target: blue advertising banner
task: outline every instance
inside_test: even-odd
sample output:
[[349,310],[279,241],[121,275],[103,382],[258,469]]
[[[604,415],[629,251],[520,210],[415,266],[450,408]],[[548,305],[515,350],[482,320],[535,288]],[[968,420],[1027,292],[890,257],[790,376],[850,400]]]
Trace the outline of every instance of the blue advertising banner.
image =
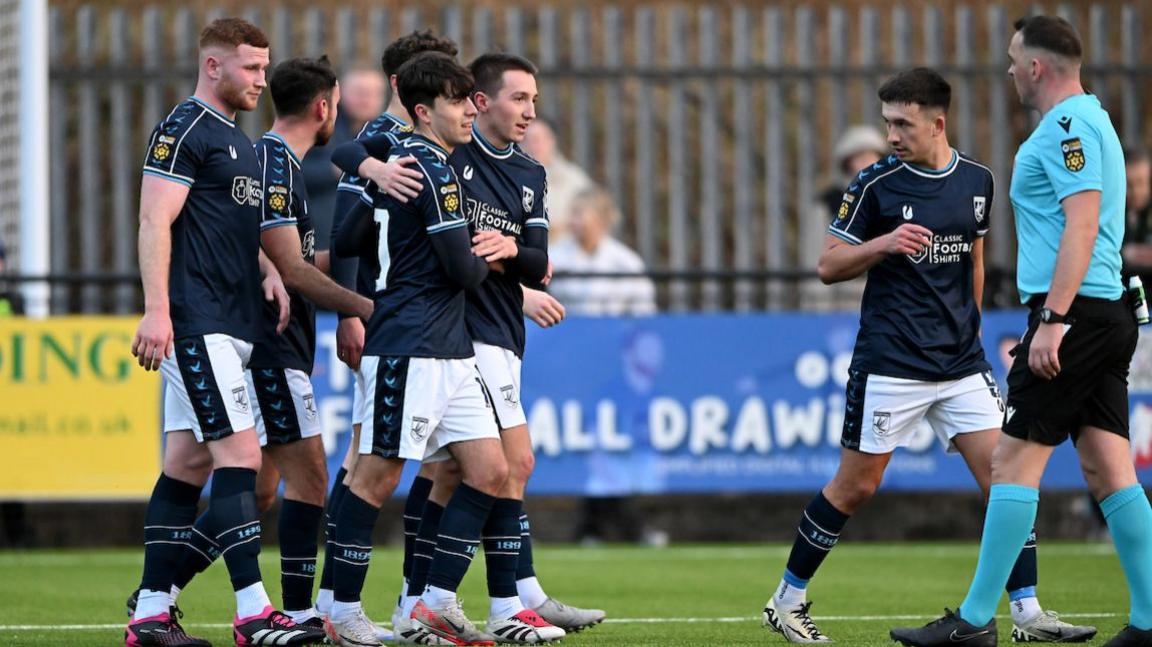
[[[669,315],[632,319],[571,319],[548,331],[530,325],[521,392],[537,454],[537,467],[529,488],[532,494],[592,495],[760,491],[812,491],[822,486],[836,470],[844,408],[844,389],[857,327],[855,314],[813,314]],[[313,378],[332,475],[336,473],[349,440],[352,374],[335,358],[335,319],[323,316],[319,320],[317,364]],[[975,484],[961,457],[947,453],[927,424],[917,434],[911,447],[895,452],[882,487],[903,490],[975,490]],[[1152,475],[1152,343],[1145,334],[1133,363],[1131,431],[1135,456],[1143,482]],[[999,380],[1006,374],[1007,351],[1024,330],[1024,312],[1011,311],[986,314],[983,333],[986,351]],[[1076,455],[1068,442],[1055,452],[1044,479],[1044,487],[1071,489],[1084,488]]]

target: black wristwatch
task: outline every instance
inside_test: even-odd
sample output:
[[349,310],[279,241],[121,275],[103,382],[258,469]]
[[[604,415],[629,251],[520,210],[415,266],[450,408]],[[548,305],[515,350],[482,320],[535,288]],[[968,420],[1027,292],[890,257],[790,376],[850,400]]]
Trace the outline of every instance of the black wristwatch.
[[1057,313],[1046,307],[1042,307],[1039,312],[1039,318],[1042,323],[1049,324],[1061,324],[1066,322],[1066,315]]

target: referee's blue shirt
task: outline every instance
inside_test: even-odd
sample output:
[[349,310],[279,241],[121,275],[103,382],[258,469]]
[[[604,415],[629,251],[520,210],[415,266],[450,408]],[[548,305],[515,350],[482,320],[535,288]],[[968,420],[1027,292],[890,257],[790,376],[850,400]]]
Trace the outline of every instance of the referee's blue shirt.
[[1022,302],[1027,302],[1033,295],[1049,292],[1065,222],[1061,201],[1076,193],[1092,190],[1101,192],[1099,230],[1089,267],[1077,294],[1113,300],[1120,298],[1123,290],[1120,275],[1126,186],[1125,167],[1121,144],[1108,115],[1094,95],[1073,95],[1052,108],[1017,152],[1009,196],[1014,209],[1018,244],[1018,288]]

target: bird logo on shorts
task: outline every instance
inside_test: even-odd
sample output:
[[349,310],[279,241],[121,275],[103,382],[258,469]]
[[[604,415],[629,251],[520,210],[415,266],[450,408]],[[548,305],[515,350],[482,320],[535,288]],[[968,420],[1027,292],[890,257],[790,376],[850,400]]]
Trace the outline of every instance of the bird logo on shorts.
[[875,412],[873,419],[873,430],[876,435],[883,436],[889,433],[890,429],[890,413],[886,412]]
[[429,419],[421,417],[413,417],[411,431],[413,438],[418,441],[422,440],[427,433]]
[[247,388],[245,384],[232,388],[233,399],[237,409],[243,412],[247,412],[249,410],[249,406],[247,398]]
[[515,390],[513,385],[501,386],[501,392],[504,400],[509,407],[515,407],[518,403],[515,394]]

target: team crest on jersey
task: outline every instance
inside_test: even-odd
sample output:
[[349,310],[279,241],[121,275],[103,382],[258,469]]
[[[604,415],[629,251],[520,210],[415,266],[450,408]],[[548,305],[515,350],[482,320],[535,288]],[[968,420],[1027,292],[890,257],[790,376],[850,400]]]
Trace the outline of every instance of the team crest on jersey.
[[411,429],[412,436],[417,442],[423,439],[427,433],[428,429],[428,419],[421,417],[413,417]]
[[982,224],[985,219],[986,196],[974,196],[973,201],[974,215],[977,223]]
[[522,186],[522,205],[525,212],[531,212],[534,204],[534,191],[528,187]]
[[891,416],[889,412],[881,412],[874,412],[873,421],[873,432],[878,436],[886,436],[890,431]]
[[241,206],[246,205],[259,207],[263,199],[263,194],[260,181],[252,178],[242,176],[234,177],[232,192],[233,199]]
[[248,412],[249,406],[247,395],[247,389],[246,385],[241,385],[233,388],[232,391],[233,400],[238,410],[242,412]]
[[453,192],[445,196],[442,203],[444,209],[448,212],[456,212],[460,206],[459,198],[457,193]]
[[281,213],[285,211],[288,205],[288,196],[289,192],[287,187],[280,185],[272,185],[267,189],[268,199],[267,197],[269,209],[275,212]]
[[518,403],[515,393],[514,385],[507,385],[500,388],[505,403],[509,407],[515,407]]
[[1072,138],[1061,142],[1061,148],[1063,155],[1064,163],[1067,169],[1074,172],[1079,172],[1084,168],[1086,161],[1083,151],[1081,142],[1079,138]]
[[845,192],[842,197],[842,202],[837,212],[836,219],[838,222],[844,219],[848,216],[850,205],[855,201],[855,196],[849,192]]
[[164,135],[160,135],[153,149],[152,154],[154,160],[162,162],[167,159],[171,153],[171,145],[175,142],[175,138],[169,137]]

